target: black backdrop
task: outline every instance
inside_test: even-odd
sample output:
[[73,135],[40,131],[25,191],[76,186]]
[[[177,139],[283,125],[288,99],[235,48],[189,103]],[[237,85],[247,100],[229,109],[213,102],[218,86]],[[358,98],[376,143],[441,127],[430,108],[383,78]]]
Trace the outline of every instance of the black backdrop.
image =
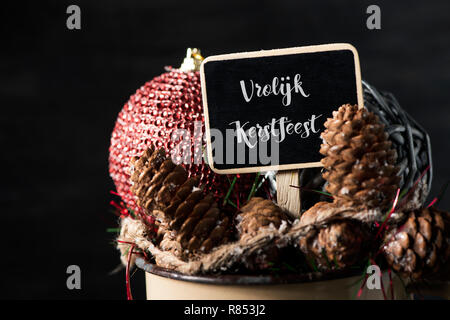
[[[450,42],[450,1],[377,1],[382,13],[382,30],[370,31],[365,26],[367,1],[320,1],[253,1],[229,0],[222,3],[210,1],[54,1],[15,2],[14,7],[3,2],[0,15],[1,35],[0,83],[1,103],[0,127],[2,169],[0,194],[2,222],[2,276],[0,297],[8,298],[125,298],[124,272],[108,275],[119,263],[119,256],[111,243],[113,236],[104,230],[115,225],[115,219],[109,212],[110,191],[114,186],[108,175],[108,154],[109,140],[116,116],[126,100],[142,83],[163,72],[164,65],[179,65],[187,47],[200,47],[204,55],[335,42],[350,42],[358,48],[361,62],[362,76],[378,88],[393,92],[404,108],[428,130],[432,139],[435,173],[432,194],[436,194],[450,175],[449,157],[450,119]],[[80,5],[82,13],[82,30],[70,32],[66,27],[66,7],[71,4]],[[82,289],[70,291],[66,288],[66,267],[72,264],[80,265],[82,272]],[[137,298],[144,298],[143,273],[138,271],[132,279],[133,291]],[[450,195],[441,202],[441,208],[450,209]]]

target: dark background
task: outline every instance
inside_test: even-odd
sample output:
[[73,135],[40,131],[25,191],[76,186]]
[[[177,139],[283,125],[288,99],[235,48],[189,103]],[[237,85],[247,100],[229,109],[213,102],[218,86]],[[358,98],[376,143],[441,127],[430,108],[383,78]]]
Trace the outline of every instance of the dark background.
[[[109,211],[110,191],[114,186],[108,175],[108,155],[109,139],[117,114],[132,93],[146,81],[163,72],[164,65],[180,65],[187,47],[200,47],[204,55],[335,42],[350,42],[359,50],[363,78],[379,89],[393,92],[404,108],[428,130],[432,140],[435,172],[432,192],[433,196],[449,177],[450,99],[450,1],[344,1],[306,1],[257,1],[229,0],[222,3],[210,1],[55,1],[14,2],[14,7],[3,2],[0,13],[1,35],[0,85],[1,103],[0,127],[2,169],[0,194],[2,221],[2,275],[0,297],[5,298],[126,298],[124,272],[108,275],[119,263],[119,255],[112,244],[113,235],[106,233],[106,228],[117,225],[114,217]],[[366,9],[369,4],[379,4],[382,12],[382,30],[369,31],[366,27]],[[82,13],[82,29],[73,31],[66,29],[66,7],[71,4],[80,5]],[[66,267],[72,264],[80,265],[82,272],[82,289],[70,291],[66,288]],[[144,298],[143,272],[138,271],[133,278],[132,285],[135,298]],[[450,195],[441,202],[441,208],[450,210]]]

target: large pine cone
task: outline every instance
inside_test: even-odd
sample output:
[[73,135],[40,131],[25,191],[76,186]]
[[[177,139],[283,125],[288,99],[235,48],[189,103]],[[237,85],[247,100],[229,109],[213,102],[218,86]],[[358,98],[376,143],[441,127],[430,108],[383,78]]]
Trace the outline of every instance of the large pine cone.
[[[366,253],[367,245],[364,243],[369,239],[370,235],[368,227],[358,220],[350,219],[347,218],[331,221],[327,224],[314,226],[306,235],[300,238],[299,243],[301,251],[305,254],[309,261],[320,270],[325,270],[346,268],[358,262],[362,256]],[[310,209],[314,210],[317,206]]]
[[355,105],[346,105],[340,107],[337,111],[333,112],[333,118],[329,118],[325,123],[326,130],[321,135],[324,141],[319,152],[325,156],[321,161],[326,170],[322,176],[329,182],[325,189],[334,196],[336,201],[349,202],[371,208],[388,206],[394,197],[400,178],[396,175],[398,171],[396,164],[397,155],[390,142],[382,124],[376,115],[364,108],[360,109]]
[[394,229],[385,236],[385,243],[383,246],[383,252],[389,265],[396,271],[406,276],[416,279],[437,273],[440,269],[448,260],[450,256],[450,248],[449,229],[450,225],[449,212],[442,212],[432,207],[409,212],[406,221],[400,228]]
[[211,194],[204,195],[203,191],[197,187],[199,182],[197,177],[187,178],[187,171],[181,166],[176,166],[171,159],[167,158],[164,149],[158,149],[148,148],[141,157],[132,158],[132,165],[133,171],[131,177],[133,183],[132,190],[137,199],[136,204],[145,209],[147,214],[152,214],[162,221],[164,234],[158,235],[172,241],[177,241],[183,250],[189,253],[198,252],[208,252],[215,246],[227,241],[230,225],[230,219],[220,211],[217,204]]

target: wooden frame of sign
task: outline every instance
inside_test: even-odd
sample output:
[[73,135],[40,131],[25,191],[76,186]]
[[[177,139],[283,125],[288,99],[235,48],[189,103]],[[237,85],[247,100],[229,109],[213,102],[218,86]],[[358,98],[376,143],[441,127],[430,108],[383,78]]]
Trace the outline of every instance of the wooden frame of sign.
[[[327,117],[332,117],[331,112],[346,103],[356,104],[363,108],[363,98],[358,53],[352,45],[343,43],[267,50],[210,56],[203,61],[200,70],[206,132],[208,163],[213,171],[220,174],[233,174],[277,170],[277,196],[278,204],[284,207],[294,216],[300,215],[300,189],[288,187],[292,184],[298,185],[299,168],[321,167],[319,150],[320,146],[320,132]],[[216,129],[222,133],[226,131],[231,124],[235,125],[236,136],[240,133],[247,149],[253,148],[245,134],[252,132],[260,139],[264,132],[265,125],[272,125],[271,129],[267,129],[267,134],[271,137],[276,132],[279,142],[279,163],[274,165],[248,164],[246,160],[240,164],[233,152],[232,165],[216,163],[213,154],[211,130]],[[286,123],[293,133],[295,124],[295,135],[288,135],[289,131],[284,131]],[[298,118],[305,115],[310,118],[303,123]],[[249,122],[255,122],[254,130],[250,127],[244,128]],[[279,126],[281,131],[274,131],[275,123]],[[269,122],[264,122],[268,116],[272,118]],[[282,141],[280,132],[285,134]]]

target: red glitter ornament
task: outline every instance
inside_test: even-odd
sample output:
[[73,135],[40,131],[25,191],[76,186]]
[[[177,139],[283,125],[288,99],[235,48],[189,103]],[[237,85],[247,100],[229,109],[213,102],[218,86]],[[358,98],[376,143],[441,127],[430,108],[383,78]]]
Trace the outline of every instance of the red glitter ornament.
[[[201,95],[200,76],[198,71],[184,71],[187,65],[191,64],[193,69],[197,69],[201,61],[198,51],[188,51],[188,56],[180,69],[168,68],[168,72],[156,77],[142,86],[132,95],[119,114],[111,138],[111,145],[109,149],[109,172],[116,186],[117,191],[128,207],[134,210],[138,209],[130,190],[129,165],[131,157],[140,155],[151,145],[158,147],[164,147],[169,153],[180,143],[172,141],[172,133],[177,129],[186,129],[190,134],[190,140],[183,141],[182,148],[191,147],[191,164],[184,164],[190,176],[195,175],[200,176],[201,184],[207,192],[212,192],[216,198],[222,198],[229,187],[229,183],[225,175],[214,174],[203,160],[198,164],[193,164],[194,156],[202,155],[204,124],[203,110]],[[253,181],[252,175],[246,175],[248,179],[239,179],[247,182],[242,184],[242,189],[249,190]],[[201,121],[201,128],[194,128],[194,121]],[[194,129],[201,130],[201,134],[194,134]]]

